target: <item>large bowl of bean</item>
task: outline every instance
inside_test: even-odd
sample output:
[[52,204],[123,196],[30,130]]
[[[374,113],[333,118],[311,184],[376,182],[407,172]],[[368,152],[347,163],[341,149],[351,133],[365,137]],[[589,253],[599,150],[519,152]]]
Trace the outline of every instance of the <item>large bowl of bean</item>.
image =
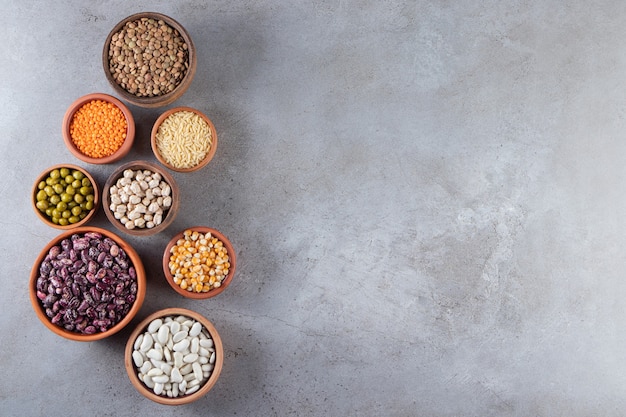
[[95,179],[87,170],[72,164],[61,164],[49,167],[38,176],[33,187],[31,201],[36,214],[43,222],[55,228],[64,230],[76,228],[84,225],[91,220],[97,210],[99,203],[99,188]]
[[46,327],[58,335],[74,341],[94,341],[108,337],[118,332],[130,323],[141,307],[145,296],[146,286],[145,271],[141,260],[136,251],[127,243],[115,234],[104,229],[93,227],[80,227],[75,229],[65,231],[48,243],[37,257],[30,274],[29,289],[31,303],[37,316]]
[[175,235],[169,242],[164,251],[162,265],[164,274],[167,282],[177,293],[185,297],[195,299],[204,299],[216,296],[225,290],[231,284],[236,268],[236,255],[230,240],[218,230],[203,226],[196,226],[187,229]]
[[105,215],[113,225],[119,230],[134,236],[147,236],[156,234],[164,230],[174,221],[179,209],[179,188],[171,174],[158,165],[145,161],[132,161],[117,168],[108,178],[103,189],[102,198]]
[[135,124],[133,115],[127,106],[119,100],[111,95],[100,93],[91,93],[76,99],[68,108],[64,116],[62,130],[64,142],[72,154],[82,161],[93,164],[109,164],[117,161],[127,155],[133,145],[135,134]]
[[130,16],[117,23],[108,35],[104,44],[102,59],[105,75],[113,89],[125,101],[144,108],[155,108],[170,104],[182,96],[190,86],[196,71],[197,62],[196,51],[190,36],[184,27],[174,19],[163,14],[151,12],[142,12]]
[[218,142],[216,130],[211,120],[197,109],[182,106],[170,109],[160,115],[154,124],[151,133],[151,147],[156,158],[166,167],[176,172],[190,172],[198,170],[207,165],[215,155]]
[[132,385],[146,398],[164,405],[182,405],[196,401],[208,393],[217,382],[223,366],[224,352],[221,339],[214,325],[207,319],[198,313],[184,308],[167,308],[153,313],[144,319],[134,330],[129,337],[125,350],[125,367]]

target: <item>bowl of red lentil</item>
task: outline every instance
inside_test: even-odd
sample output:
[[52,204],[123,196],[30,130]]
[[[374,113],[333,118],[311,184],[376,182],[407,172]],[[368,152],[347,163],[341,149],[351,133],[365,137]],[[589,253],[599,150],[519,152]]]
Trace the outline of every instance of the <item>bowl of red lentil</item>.
[[135,124],[133,115],[126,105],[116,98],[107,94],[99,93],[92,93],[79,98],[70,105],[65,114],[63,121],[63,136],[65,144],[72,154],[82,161],[93,164],[109,164],[117,161],[127,155],[131,148],[134,141],[135,131]]
[[155,108],[170,104],[182,96],[190,86],[195,75],[197,63],[196,51],[190,35],[182,25],[172,18],[161,13],[141,12],[127,17],[115,25],[105,40],[102,56],[103,67],[107,80],[117,95],[129,103],[146,108]]
[[171,170],[184,173],[196,171],[207,165],[212,159],[216,152],[218,141],[216,130],[211,120],[200,111],[194,108],[182,106],[170,109],[159,116],[153,126],[151,134],[151,144],[154,155],[162,164]]
[[162,266],[166,280],[175,291],[185,297],[195,299],[204,299],[216,296],[225,290],[231,284],[236,268],[236,255],[230,240],[218,230],[203,226],[197,226],[188,228],[175,235],[169,242],[164,251]]

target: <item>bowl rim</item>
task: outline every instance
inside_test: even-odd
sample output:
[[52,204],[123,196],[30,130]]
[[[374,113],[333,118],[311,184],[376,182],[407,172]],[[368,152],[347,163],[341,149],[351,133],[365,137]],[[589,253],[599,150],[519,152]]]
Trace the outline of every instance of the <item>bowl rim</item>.
[[[152,313],[145,318],[134,328],[127,341],[124,353],[124,365],[131,383],[136,389],[140,393],[145,397],[160,404],[169,405],[180,405],[190,403],[199,399],[211,390],[219,378],[223,366],[224,354],[224,350],[221,338],[217,330],[211,321],[197,312],[181,307],[172,307],[159,310]],[[211,336],[214,342],[216,357],[213,370],[208,380],[202,385],[198,391],[189,395],[173,398],[160,396],[156,394],[143,383],[139,378],[132,357],[132,353],[134,349],[134,343],[138,336],[145,331],[149,323],[154,319],[169,316],[178,316],[180,315],[189,317],[201,323]]]
[[[237,262],[236,254],[231,241],[222,233],[218,230],[207,226],[195,226],[188,227],[173,236],[167,244],[164,250],[162,260],[162,267],[165,278],[174,291],[186,298],[197,299],[207,299],[218,295],[224,291],[231,283],[236,270]],[[205,233],[209,232],[220,240],[227,249],[231,266],[228,274],[223,281],[221,286],[216,289],[213,289],[207,292],[200,293],[184,290],[173,281],[173,277],[169,269],[169,261],[170,251],[178,239],[182,238],[185,231],[190,230]]]
[[[102,63],[105,76],[109,84],[115,92],[121,96],[123,100],[140,107],[149,108],[161,107],[172,103],[182,96],[188,89],[194,78],[197,65],[197,56],[194,44],[188,31],[178,21],[171,17],[162,13],[146,11],[147,12],[139,12],[126,17],[117,23],[108,34],[103,46],[102,59]],[[159,96],[151,97],[138,97],[119,86],[112,76],[109,69],[109,60],[108,55],[112,38],[115,33],[119,32],[126,23],[132,21],[140,19],[145,17],[162,20],[170,26],[177,30],[187,44],[188,60],[188,67],[184,77],[179,84],[173,91]]]
[[[103,209],[108,220],[117,229],[132,236],[150,236],[161,232],[171,225],[175,218],[179,209],[180,199],[178,186],[172,175],[163,168],[154,163],[142,160],[134,160],[120,166],[110,174],[106,181],[102,191],[102,201]],[[159,173],[170,186],[171,190],[172,203],[166,215],[161,224],[150,229],[146,228],[140,229],[128,229],[118,220],[114,216],[110,208],[110,188],[126,169],[137,169],[137,167]]]
[[[208,164],[214,158],[218,144],[218,136],[213,122],[201,111],[195,108],[187,106],[179,106],[170,109],[161,114],[154,123],[151,132],[151,147],[154,155],[159,162],[170,170],[183,173],[193,172],[199,170]],[[212,143],[208,153],[207,154],[204,159],[194,166],[189,168],[178,168],[168,163],[160,154],[156,142],[156,137],[158,130],[163,122],[171,115],[182,111],[189,111],[194,113],[201,117],[208,125],[211,133]]]
[[[118,235],[103,228],[86,226],[65,231],[48,242],[40,252],[35,261],[31,270],[29,281],[29,295],[32,306],[37,316],[42,323],[55,334],[70,340],[84,342],[89,342],[104,339],[120,331],[130,323],[134,317],[139,311],[144,301],[147,283],[145,269],[140,257],[133,247]],[[71,332],[53,324],[51,322],[46,315],[36,295],[36,283],[39,273],[39,268],[43,260],[51,248],[66,238],[74,234],[86,233],[89,232],[97,232],[114,240],[127,254],[131,260],[135,269],[137,276],[137,292],[136,299],[128,313],[122,320],[105,332],[100,332],[89,335]]]
[[[41,172],[37,177],[32,188],[31,199],[31,204],[37,215],[44,223],[54,228],[62,230],[71,230],[85,225],[92,219],[98,210],[100,202],[100,189],[98,183],[90,172],[86,169],[77,165],[71,164],[56,164]],[[49,218],[36,207],[35,202],[38,189],[38,185],[52,170],[64,168],[79,170],[90,180],[94,189],[94,208],[89,212],[85,218],[76,223],[64,226],[53,223]]]
[[[125,104],[115,97],[106,93],[94,92],[77,98],[67,109],[64,115],[62,126],[62,133],[64,142],[66,146],[75,157],[85,162],[93,164],[108,164],[117,161],[125,156],[130,150],[134,142],[135,134],[136,130],[134,118],[131,111]],[[106,101],[113,104],[119,108],[125,116],[127,124],[127,128],[126,137],[123,143],[117,151],[108,156],[100,158],[93,158],[82,153],[73,143],[69,130],[71,122],[75,113],[85,104],[93,100],[99,100]]]

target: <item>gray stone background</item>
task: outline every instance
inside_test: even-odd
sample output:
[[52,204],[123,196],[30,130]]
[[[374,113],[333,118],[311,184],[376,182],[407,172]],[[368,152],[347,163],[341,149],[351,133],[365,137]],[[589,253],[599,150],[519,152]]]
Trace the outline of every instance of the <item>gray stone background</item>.
[[[1,0],[0,5],[0,108],[2,181],[0,187],[2,291],[0,413],[4,416],[288,416],[624,416],[626,409],[624,238],[626,122],[626,2],[614,0],[392,1],[65,1]],[[30,205],[29,193],[36,176],[50,165],[66,162],[88,167],[102,186],[116,165],[136,159],[155,160],[148,145],[150,128],[162,110],[132,107],[138,127],[135,148],[123,161],[109,166],[86,165],[75,159],[63,145],[60,127],[66,107],[76,98],[95,91],[112,93],[102,72],[101,51],[108,32],[122,18],[139,11],[158,11],[172,16],[188,29],[198,49],[198,71],[190,90],[175,104],[200,108],[214,121],[220,141],[215,159],[198,174],[174,174],[182,190],[181,212],[171,227],[153,238],[122,236],[138,250],[149,272],[149,285],[144,306],[131,325],[110,339],[91,343],[70,342],[51,333],[37,319],[28,301],[27,280],[35,257],[58,232],[38,221]],[[187,306],[209,318],[219,330],[226,350],[223,371],[214,389],[198,402],[177,409],[153,403],[136,393],[124,371],[123,349],[134,323],[159,308]],[[234,242],[239,262],[234,282],[222,295],[206,301],[184,300],[166,285],[159,265],[163,247],[173,234],[193,224],[219,228]],[[101,211],[92,224],[114,230]]]

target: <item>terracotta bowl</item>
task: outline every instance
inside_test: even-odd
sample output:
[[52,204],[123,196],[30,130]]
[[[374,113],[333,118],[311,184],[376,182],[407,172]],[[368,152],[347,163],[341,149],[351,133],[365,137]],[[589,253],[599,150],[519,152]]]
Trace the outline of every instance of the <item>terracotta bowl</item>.
[[[216,296],[225,290],[231,284],[236,268],[236,255],[233,247],[229,239],[216,229],[202,226],[195,226],[184,230],[174,236],[167,245],[164,251],[162,263],[163,271],[167,282],[176,292],[185,297],[195,299],[205,299]],[[228,274],[223,280],[220,287],[211,289],[206,292],[196,292],[183,289],[175,281],[169,266],[172,246],[175,246],[178,240],[183,238],[185,230],[190,230],[205,234],[210,232],[212,236],[220,240],[228,253],[230,266]]]
[[[184,27],[174,19],[163,14],[151,12],[141,12],[130,16],[119,22],[111,31],[108,35],[104,44],[102,56],[103,67],[106,78],[116,94],[126,101],[134,105],[146,108],[154,108],[164,106],[172,103],[182,96],[187,90],[191,84],[195,74],[197,65],[197,57],[195,47],[190,36]],[[162,21],[170,27],[176,30],[183,39],[187,46],[186,53],[186,71],[184,76],[174,90],[166,93],[150,97],[131,92],[131,88],[127,89],[118,84],[111,72],[110,52],[113,53],[112,40],[115,34],[121,31],[127,23],[140,20],[143,18],[153,19],[157,21]],[[145,54],[145,48],[140,45],[135,45],[138,54]]]
[[[133,115],[126,105],[116,98],[110,95],[101,93],[92,93],[79,98],[72,103],[67,110],[64,116],[62,129],[63,137],[65,144],[72,154],[82,161],[93,164],[109,164],[117,161],[126,156],[132,147],[135,135],[135,124]],[[84,105],[94,100],[99,100],[111,103],[121,110],[126,119],[127,126],[126,137],[122,145],[113,154],[104,157],[96,158],[86,155],[76,146],[72,139],[70,132],[70,126],[75,113]]]
[[[103,207],[108,220],[119,230],[134,236],[148,236],[156,234],[164,230],[174,221],[179,209],[179,188],[171,174],[161,167],[155,164],[145,161],[132,161],[117,168],[108,178],[103,189],[102,195]],[[164,212],[163,218],[160,224],[150,228],[146,227],[129,229],[119,220],[115,216],[111,208],[111,187],[117,183],[118,179],[122,178],[124,173],[127,169],[136,170],[148,170],[154,173],[160,174],[162,178],[171,188],[171,205],[168,210]]]
[[[91,220],[97,211],[100,199],[99,195],[100,191],[97,183],[93,176],[85,169],[72,164],[59,164],[50,167],[39,174],[33,186],[31,196],[31,204],[37,215],[43,222],[52,227],[63,230],[74,229],[78,227],[83,226]],[[93,203],[93,207],[82,220],[75,223],[71,223],[64,225],[53,222],[51,217],[37,207],[37,195],[40,191],[40,183],[48,178],[52,171],[61,169],[66,168],[72,171],[75,170],[82,172],[86,178],[88,178],[93,188],[93,194],[94,198]]]
[[[190,403],[199,399],[208,393],[216,383],[223,367],[224,352],[221,339],[217,331],[211,322],[201,315],[193,311],[182,308],[168,308],[156,312],[145,318],[135,329],[131,334],[126,345],[125,352],[125,367],[132,385],[144,396],[149,399],[158,403],[168,405],[181,405]],[[141,380],[138,375],[138,369],[132,356],[135,343],[138,337],[146,332],[150,323],[157,318],[163,320],[167,317],[177,317],[184,316],[200,322],[214,342],[215,358],[213,370],[208,378],[195,393],[174,397],[169,397],[162,394],[158,395]]]
[[[164,112],[156,121],[153,126],[151,134],[151,144],[154,155],[162,164],[173,171],[182,172],[191,172],[196,171],[207,165],[212,159],[216,152],[218,141],[217,132],[212,122],[208,117],[198,110],[190,107],[176,107]],[[173,165],[166,160],[161,153],[157,144],[157,134],[162,124],[169,116],[182,111],[193,112],[202,118],[207,124],[210,130],[211,138],[211,144],[205,157],[195,165],[187,168],[183,168]]]
[[[118,332],[126,326],[138,312],[144,300],[146,288],[146,279],[145,272],[142,262],[137,253],[129,244],[115,234],[104,229],[93,227],[80,227],[62,233],[47,244],[37,257],[30,274],[29,287],[30,300],[37,316],[46,327],[58,335],[71,340],[88,342],[106,338]],[[99,307],[91,291],[95,288],[101,296],[106,293],[111,295],[115,293],[112,287],[122,282],[128,282],[128,285],[136,285],[136,291],[133,302],[122,296],[111,298],[106,305],[116,303],[118,297],[133,305],[118,322],[104,331],[99,327],[94,334],[86,334],[76,330],[67,329],[57,324],[53,324],[53,319],[48,317],[44,303],[49,305],[53,300],[42,300],[49,290],[48,286],[56,284],[52,279],[57,276],[47,272],[52,278],[47,279],[46,284],[38,282],[41,275],[50,265],[45,265],[50,259],[50,250],[54,251],[53,247],[61,248],[64,240],[69,239],[73,246],[72,236],[76,234],[82,237],[88,236],[93,233],[99,234],[102,240],[109,238],[119,247],[117,258],[122,252],[126,253],[128,265],[134,267],[136,278],[116,271],[101,278],[96,272],[85,284],[85,276],[89,271],[87,266],[87,272],[80,270],[68,273],[73,283],[79,285],[77,292],[71,292],[66,298],[64,286],[72,291],[77,291],[68,282],[52,288],[62,289],[58,299],[58,307],[65,310],[56,310],[64,320],[79,320],[81,316],[85,320],[90,319],[85,326],[94,325],[94,327],[107,324],[92,322],[92,314],[99,314],[101,307],[105,312],[107,306]],[[90,259],[94,262],[96,271],[101,268],[114,270],[113,266],[108,265],[110,259],[103,259],[101,263],[96,259]],[[78,260],[83,258],[82,250],[74,249]],[[64,308],[62,301],[63,297],[69,300],[70,306]],[[54,268],[57,273],[66,267],[64,265]],[[99,253],[104,253],[107,248],[101,248]],[[87,302],[87,309],[83,307],[83,302]],[[112,262],[119,265],[117,260],[113,258]],[[69,271],[76,265],[67,266]],[[66,311],[73,308],[74,314]],[[82,282],[78,280],[79,275],[83,277]],[[108,254],[114,255],[109,249]],[[109,278],[109,283],[104,279]],[[71,303],[76,303],[72,308]]]

